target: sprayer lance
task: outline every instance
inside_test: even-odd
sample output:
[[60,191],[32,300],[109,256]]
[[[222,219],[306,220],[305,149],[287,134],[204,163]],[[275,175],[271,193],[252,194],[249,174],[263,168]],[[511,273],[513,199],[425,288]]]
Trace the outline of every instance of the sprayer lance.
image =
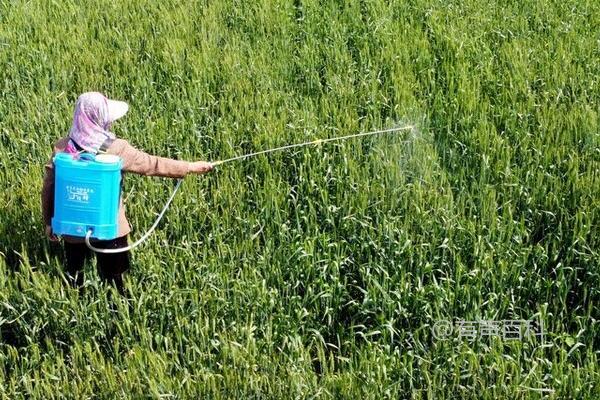
[[274,152],[312,145],[318,145],[324,143],[335,141],[341,141],[353,138],[402,131],[411,130],[415,127],[412,125],[406,126],[392,128],[349,135],[331,138],[314,140],[301,143],[292,144],[242,155],[233,157],[228,159],[220,160],[212,162],[212,166],[216,166],[235,161],[249,158],[265,154],[269,154]]

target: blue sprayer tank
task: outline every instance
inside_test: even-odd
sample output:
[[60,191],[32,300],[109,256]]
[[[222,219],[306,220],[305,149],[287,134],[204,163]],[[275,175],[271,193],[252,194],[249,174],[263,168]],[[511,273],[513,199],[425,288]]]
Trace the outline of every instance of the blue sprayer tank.
[[86,152],[78,157],[67,153],[57,153],[54,158],[55,176],[54,213],[52,220],[52,229],[54,234],[85,237],[88,231],[92,231],[92,238],[103,240],[115,239],[118,235],[118,215],[121,184],[121,171],[123,163],[121,157],[110,155],[94,155]]

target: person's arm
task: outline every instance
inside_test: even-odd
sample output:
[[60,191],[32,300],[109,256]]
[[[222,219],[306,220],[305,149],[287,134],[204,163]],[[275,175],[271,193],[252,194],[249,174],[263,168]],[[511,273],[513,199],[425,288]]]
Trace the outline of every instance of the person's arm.
[[54,211],[54,189],[55,183],[54,165],[51,157],[47,164],[45,164],[44,169],[45,170],[41,194],[42,216],[46,234],[51,241],[55,241],[59,239],[52,233],[51,226],[51,221]]
[[183,178],[189,173],[194,173],[199,174],[209,172],[213,167],[211,163],[202,161],[196,162],[189,162],[151,155],[135,148],[125,140],[118,139],[109,147],[108,152],[119,156],[123,159],[123,171],[135,173],[148,176],[157,176],[175,178]]

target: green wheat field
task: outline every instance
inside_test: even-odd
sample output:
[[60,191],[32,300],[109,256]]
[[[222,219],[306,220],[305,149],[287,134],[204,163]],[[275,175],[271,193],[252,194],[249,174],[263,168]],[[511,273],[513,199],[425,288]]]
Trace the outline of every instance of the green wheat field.
[[[197,398],[358,399],[600,399],[600,2],[583,0],[461,1],[446,0],[282,1],[146,1],[0,0],[0,399],[193,399]],[[116,134],[149,153],[187,160],[217,160],[286,144],[413,124],[411,131],[306,147],[224,165],[208,175],[188,177],[154,236],[133,252],[132,269],[126,278],[130,298],[120,298],[100,282],[91,261],[83,293],[67,287],[62,270],[62,247],[45,239],[39,205],[43,168],[55,140],[68,134],[76,97],[91,89],[130,103],[130,113],[112,127]],[[151,225],[174,186],[173,180],[126,175],[124,193],[135,240]],[[499,335],[464,337],[460,321],[512,321],[536,321],[541,329],[515,340]],[[439,336],[439,322],[449,322],[453,332]]]

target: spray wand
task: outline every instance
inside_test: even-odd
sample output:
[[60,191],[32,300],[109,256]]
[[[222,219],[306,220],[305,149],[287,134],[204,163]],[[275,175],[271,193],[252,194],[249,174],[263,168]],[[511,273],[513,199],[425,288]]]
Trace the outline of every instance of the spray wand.
[[288,150],[294,148],[302,147],[310,145],[316,145],[329,142],[337,141],[341,141],[353,138],[368,136],[413,129],[413,125],[409,126],[398,127],[381,130],[366,132],[343,136],[324,139],[319,139],[312,141],[287,145],[275,148],[260,151],[234,157],[231,158],[213,162],[213,166],[216,166],[235,161],[249,158],[264,154],[268,154],[279,151]]

